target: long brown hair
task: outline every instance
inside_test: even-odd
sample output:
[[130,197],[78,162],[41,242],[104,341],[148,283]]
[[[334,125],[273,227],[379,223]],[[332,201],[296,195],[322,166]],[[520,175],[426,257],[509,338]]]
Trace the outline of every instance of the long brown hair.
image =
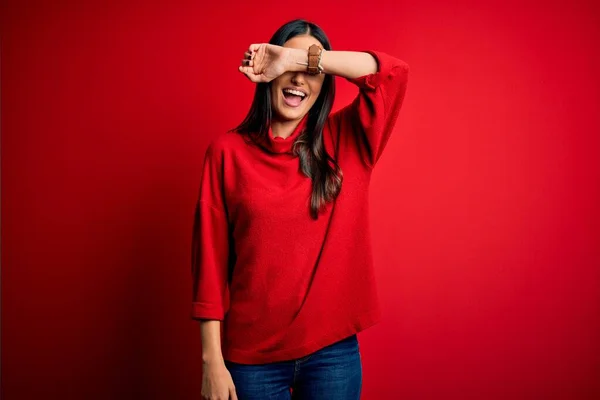
[[[306,127],[296,140],[292,146],[294,154],[298,155],[302,173],[312,179],[312,189],[310,205],[310,214],[313,219],[317,219],[320,211],[327,203],[333,201],[338,195],[341,190],[343,174],[335,159],[330,156],[325,149],[323,139],[323,129],[333,105],[335,94],[335,81],[333,75],[327,74],[324,79],[319,97],[308,112]],[[263,83],[257,83],[251,108],[242,123],[230,131],[235,131],[246,134],[257,144],[262,139],[267,138],[272,119],[272,106],[270,90],[271,82]],[[322,29],[315,24],[301,19],[295,19],[279,27],[268,43],[281,46],[290,39],[299,35],[310,35],[316,38],[322,45],[325,50],[331,50],[330,42]]]

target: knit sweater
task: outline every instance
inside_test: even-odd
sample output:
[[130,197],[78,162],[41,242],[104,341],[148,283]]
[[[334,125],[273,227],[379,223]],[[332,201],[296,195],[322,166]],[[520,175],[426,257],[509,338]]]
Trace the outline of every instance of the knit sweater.
[[300,358],[376,324],[382,318],[373,266],[370,230],[368,192],[371,174],[391,135],[405,96],[409,67],[405,62],[383,52],[365,50],[377,59],[378,72],[347,80],[358,86],[359,93],[351,103],[328,117],[323,131],[324,148],[338,163],[343,173],[341,193],[321,211],[317,220],[311,218],[309,211],[312,181],[299,170],[299,156],[292,154],[292,144],[306,125],[306,115],[288,138],[273,137],[271,129],[264,142],[270,152],[234,131],[218,134],[210,141],[205,153],[195,216],[192,243],[193,294],[191,316],[194,320],[213,319],[223,321],[222,352],[224,359],[243,364],[259,364]]

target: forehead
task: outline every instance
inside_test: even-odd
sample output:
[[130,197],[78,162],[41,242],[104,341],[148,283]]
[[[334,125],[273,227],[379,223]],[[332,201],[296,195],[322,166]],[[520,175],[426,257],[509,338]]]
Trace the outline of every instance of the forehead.
[[294,37],[290,39],[284,43],[283,47],[305,49],[309,47],[313,44],[318,44],[316,45],[323,46],[317,39],[312,36],[308,35],[300,35]]

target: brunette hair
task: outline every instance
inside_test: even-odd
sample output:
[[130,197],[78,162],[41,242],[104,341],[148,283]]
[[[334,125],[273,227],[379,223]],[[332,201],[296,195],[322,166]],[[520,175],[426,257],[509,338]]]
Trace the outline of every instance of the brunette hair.
[[[313,219],[317,219],[319,212],[326,203],[334,200],[338,195],[341,189],[343,178],[343,174],[335,159],[330,156],[325,149],[323,139],[323,129],[332,108],[335,95],[335,80],[331,74],[327,74],[324,79],[319,96],[309,111],[305,129],[296,140],[292,147],[294,154],[298,155],[302,173],[312,179],[312,191],[310,205],[310,214]],[[255,92],[251,108],[242,123],[230,131],[236,131],[248,135],[252,141],[258,144],[262,140],[267,139],[272,118],[272,101],[270,91],[271,82],[261,82],[256,84]],[[331,50],[330,42],[323,30],[315,24],[302,19],[295,19],[281,26],[270,39],[269,43],[281,46],[293,37],[301,35],[311,35],[319,41],[325,50]]]

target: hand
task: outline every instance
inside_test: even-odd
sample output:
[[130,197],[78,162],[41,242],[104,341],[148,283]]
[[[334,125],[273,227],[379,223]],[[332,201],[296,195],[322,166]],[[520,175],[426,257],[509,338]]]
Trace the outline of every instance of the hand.
[[244,58],[240,67],[239,71],[245,74],[247,78],[256,83],[261,82],[268,82],[276,78],[286,72],[288,68],[290,57],[290,49],[281,46],[264,43],[259,44],[251,44],[249,48],[244,54]]
[[203,366],[202,389],[201,391],[202,399],[209,400],[238,400],[233,381],[230,373],[223,362],[208,363],[204,363]]

